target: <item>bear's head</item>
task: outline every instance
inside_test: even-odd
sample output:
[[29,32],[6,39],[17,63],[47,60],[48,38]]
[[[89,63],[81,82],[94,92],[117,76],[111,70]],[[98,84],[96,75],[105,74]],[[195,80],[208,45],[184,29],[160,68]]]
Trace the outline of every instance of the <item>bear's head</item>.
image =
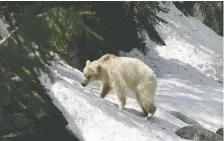
[[101,68],[100,64],[96,61],[90,62],[88,59],[86,62],[86,65],[84,69],[83,68],[84,79],[82,83],[80,84],[84,87],[91,83],[92,82],[101,80],[100,79],[100,68]]

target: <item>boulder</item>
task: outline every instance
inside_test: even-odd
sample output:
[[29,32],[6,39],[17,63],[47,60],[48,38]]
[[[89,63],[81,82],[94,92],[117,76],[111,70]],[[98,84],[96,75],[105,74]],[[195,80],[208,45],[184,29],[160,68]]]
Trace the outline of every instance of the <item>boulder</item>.
[[184,122],[190,125],[194,125],[201,126],[198,122],[190,118],[179,112],[175,111],[169,111],[170,114]]
[[206,129],[200,126],[188,126],[181,128],[176,131],[175,133],[182,138],[185,139],[197,141],[223,141],[223,137],[220,135]]
[[216,134],[218,134],[222,136],[223,136],[223,128],[219,128],[216,132]]

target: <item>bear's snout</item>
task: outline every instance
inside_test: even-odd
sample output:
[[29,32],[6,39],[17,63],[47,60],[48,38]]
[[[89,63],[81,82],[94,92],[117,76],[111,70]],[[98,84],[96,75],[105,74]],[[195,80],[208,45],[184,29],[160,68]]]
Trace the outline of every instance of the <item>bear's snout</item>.
[[81,83],[81,84],[83,87],[87,86],[88,82],[88,81],[85,77],[84,79]]
[[86,85],[83,81],[81,84],[84,88]]

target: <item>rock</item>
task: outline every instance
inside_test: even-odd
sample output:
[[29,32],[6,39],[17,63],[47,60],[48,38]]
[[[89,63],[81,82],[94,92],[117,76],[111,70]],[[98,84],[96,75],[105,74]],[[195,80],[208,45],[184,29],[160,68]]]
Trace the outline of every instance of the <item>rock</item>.
[[185,139],[193,140],[198,141],[223,141],[223,137],[222,136],[208,130],[200,126],[187,126],[182,128],[181,128],[176,131],[175,133],[182,138]]
[[190,118],[179,112],[175,111],[169,111],[170,114],[179,119],[188,124],[193,125],[201,126],[198,122]]
[[223,136],[223,128],[219,128],[216,132],[216,134],[218,134],[222,136]]

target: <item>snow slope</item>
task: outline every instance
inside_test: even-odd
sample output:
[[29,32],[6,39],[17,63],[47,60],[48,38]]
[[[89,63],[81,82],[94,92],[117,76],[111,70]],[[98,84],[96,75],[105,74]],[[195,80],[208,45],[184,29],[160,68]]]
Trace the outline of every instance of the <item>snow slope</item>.
[[49,94],[55,104],[63,113],[69,123],[68,128],[77,136],[82,140],[89,141],[146,141],[150,140],[157,141],[180,141],[184,140],[173,133],[178,129],[187,125],[187,124],[172,116],[166,111],[173,110],[179,111],[190,117],[197,121],[206,128],[214,131],[223,126],[222,121],[223,110],[222,109],[223,104],[222,85],[216,81],[223,78],[222,67],[222,42],[223,38],[217,35],[202,23],[196,19],[186,17],[176,9],[172,3],[168,2],[165,6],[171,11],[167,14],[160,13],[158,14],[170,23],[157,26],[157,30],[166,42],[167,46],[158,46],[147,38],[147,43],[150,50],[148,54],[144,55],[134,48],[131,52],[122,55],[138,58],[153,68],[158,77],[158,89],[156,99],[157,110],[153,118],[149,121],[138,116],[140,109],[131,93],[128,94],[126,109],[122,111],[118,109],[116,96],[112,94],[105,99],[99,99],[99,84],[93,84],[85,88],[79,86],[83,78],[82,73],[60,61],[51,66],[51,69],[54,73],[56,80],[52,83],[45,74],[40,77],[41,82],[50,90]]
[[72,130],[79,139],[87,141],[96,141],[100,140],[105,141],[147,141],[149,140],[158,141],[162,140],[171,141],[175,140],[180,141],[184,140],[173,134],[179,128],[186,125],[186,124],[167,113],[160,107],[156,113],[156,116],[152,118],[152,121],[148,122],[143,118],[139,117],[137,110],[140,110],[136,102],[132,98],[128,98],[126,109],[124,111],[120,111],[117,105],[115,96],[111,95],[105,100],[99,98],[99,87],[96,85],[91,85],[90,87],[86,88],[81,87],[80,84],[82,77],[81,73],[77,70],[66,65],[60,64],[56,64],[51,67],[55,74],[56,81],[52,84],[46,75],[43,75],[40,79],[43,84],[49,89],[51,90],[50,95],[53,100],[54,104],[60,109],[68,121],[69,123],[68,128]]
[[146,56],[142,55],[139,51],[135,49],[129,53],[124,56],[135,57],[141,59],[152,68],[160,79],[161,86],[158,91],[157,101],[159,106],[169,109],[180,111],[197,121],[207,128],[213,131],[222,126],[223,116],[223,90],[222,85],[215,80],[223,80],[223,37],[219,36],[212,30],[198,20],[191,17],[190,18],[183,15],[172,3],[168,2],[165,7],[171,10],[166,14],[160,13],[158,15],[170,23],[166,24],[161,23],[161,25],[157,26],[157,30],[164,40],[167,46],[161,46],[157,45],[148,38],[147,39],[147,44],[150,51]]

